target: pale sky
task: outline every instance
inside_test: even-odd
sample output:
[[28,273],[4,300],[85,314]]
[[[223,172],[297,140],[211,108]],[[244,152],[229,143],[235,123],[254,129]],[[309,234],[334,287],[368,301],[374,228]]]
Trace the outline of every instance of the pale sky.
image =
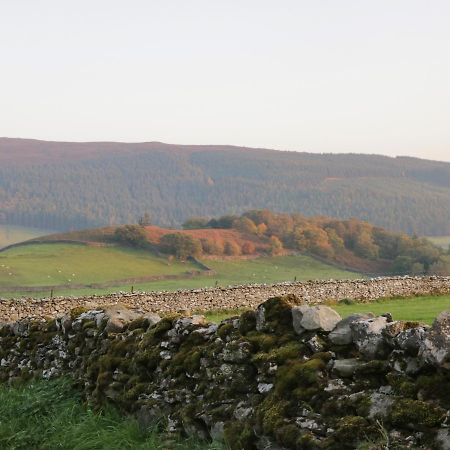
[[253,0],[0,0],[0,136],[77,141],[159,141],[182,144],[229,144],[317,152],[353,152],[416,156],[450,161],[450,0],[444,0]]

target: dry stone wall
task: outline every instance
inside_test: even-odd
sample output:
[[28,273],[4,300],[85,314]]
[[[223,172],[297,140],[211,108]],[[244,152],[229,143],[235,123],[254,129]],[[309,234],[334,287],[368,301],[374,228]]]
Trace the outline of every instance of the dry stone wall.
[[363,301],[392,297],[407,297],[419,295],[437,295],[450,293],[450,277],[383,277],[374,279],[327,281],[290,282],[267,285],[251,285],[191,290],[182,290],[174,292],[155,292],[130,294],[122,293],[100,296],[92,296],[76,298],[60,297],[41,299],[24,298],[20,299],[0,299],[0,322],[14,321],[26,317],[41,319],[61,315],[76,307],[88,307],[94,305],[122,304],[139,312],[151,312],[166,313],[184,311],[205,311],[222,309],[253,308],[269,297],[291,294],[295,295],[305,303],[312,304],[349,299]]
[[142,316],[123,307],[99,308],[84,312],[74,310],[70,314],[48,322],[25,320],[0,326],[0,382],[17,383],[34,378],[72,377],[90,403],[97,407],[112,403],[122,410],[135,415],[144,428],[158,421],[166,432],[224,441],[234,450],[347,450],[415,449],[430,450],[450,450],[450,312],[443,312],[430,327],[418,323],[395,321],[387,314],[378,317],[355,315],[342,320],[335,311],[325,305],[307,306],[292,295],[268,299],[256,309],[217,324],[208,323],[203,316],[174,316],[161,319],[153,312]]

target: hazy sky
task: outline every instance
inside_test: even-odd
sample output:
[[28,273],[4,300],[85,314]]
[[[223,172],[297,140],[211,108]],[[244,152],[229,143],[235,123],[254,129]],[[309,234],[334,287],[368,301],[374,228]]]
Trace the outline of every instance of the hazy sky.
[[204,0],[0,0],[0,136],[64,140],[164,141],[169,143],[230,144],[319,152],[356,152],[412,155],[429,158],[450,160],[450,0],[292,0]]

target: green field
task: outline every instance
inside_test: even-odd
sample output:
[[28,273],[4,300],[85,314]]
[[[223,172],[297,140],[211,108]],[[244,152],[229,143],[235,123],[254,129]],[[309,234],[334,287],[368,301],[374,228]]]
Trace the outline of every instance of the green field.
[[[395,320],[417,321],[431,324],[437,315],[443,311],[450,310],[450,296],[424,296],[422,297],[417,297],[401,299],[390,299],[375,301],[368,303],[336,304],[329,305],[334,309],[343,317],[346,317],[353,313],[366,313],[371,312],[376,315],[380,315],[387,312],[391,313]],[[226,318],[240,314],[244,310],[232,310],[230,311],[220,311],[206,312],[205,315],[210,321],[217,323]]]
[[[133,283],[135,290],[152,291],[185,289],[205,287],[218,285],[223,286],[250,283],[271,283],[291,280],[360,278],[361,275],[339,269],[325,264],[307,256],[297,255],[274,257],[264,257],[247,260],[208,260],[204,263],[216,273],[212,276],[205,275],[186,277],[184,273],[200,269],[195,263],[174,261],[169,264],[166,258],[159,257],[147,251],[115,247],[96,247],[77,244],[61,244],[32,244],[11,249],[0,253],[0,285],[2,297],[27,295],[24,291],[6,291],[14,287],[56,286],[54,295],[82,295],[94,293],[104,293],[130,290]],[[169,275],[175,275],[186,278],[173,279],[163,279],[141,283],[132,282],[121,283],[114,280]],[[57,288],[63,285],[88,285],[94,283],[110,283],[108,288]],[[33,296],[48,296],[49,292],[33,293]]]
[[426,238],[432,242],[432,243],[445,249],[448,249],[450,246],[450,236],[436,236],[434,237],[428,237]]
[[52,231],[47,230],[17,226],[5,225],[0,225],[0,248],[6,247],[6,246],[31,239],[41,236],[48,235]]

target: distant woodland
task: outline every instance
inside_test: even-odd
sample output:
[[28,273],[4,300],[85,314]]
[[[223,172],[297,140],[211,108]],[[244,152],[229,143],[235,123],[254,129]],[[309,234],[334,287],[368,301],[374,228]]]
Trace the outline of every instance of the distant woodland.
[[206,255],[231,256],[262,254],[279,255],[289,251],[298,251],[347,268],[370,273],[410,274],[421,275],[425,274],[444,275],[450,274],[450,253],[434,245],[427,239],[409,236],[403,233],[394,233],[356,219],[340,220],[323,217],[307,217],[296,214],[277,214],[267,210],[250,210],[239,216],[224,216],[216,219],[192,218],[184,223],[184,231],[164,229],[152,226],[126,225],[115,229],[113,239],[127,245],[144,248],[150,246],[159,251],[180,259],[185,259],[191,256],[197,257]]
[[0,223],[63,230],[133,223],[146,212],[150,215],[152,222],[162,226],[180,226],[188,217],[239,214],[251,209],[268,209],[282,213],[300,213],[305,217],[318,215],[347,219],[354,217],[391,230],[420,235],[450,235],[450,164],[416,159],[349,154],[343,155],[296,153],[221,146],[179,146],[156,143],[138,144],[96,143],[63,143],[13,139],[0,139]]

